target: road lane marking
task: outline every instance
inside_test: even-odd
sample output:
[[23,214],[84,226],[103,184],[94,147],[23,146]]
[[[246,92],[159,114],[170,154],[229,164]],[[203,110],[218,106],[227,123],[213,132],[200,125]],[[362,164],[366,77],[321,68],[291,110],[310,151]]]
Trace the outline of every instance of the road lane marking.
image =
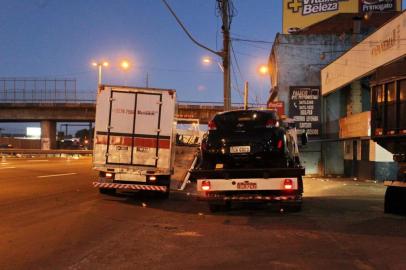
[[50,160],[27,160],[27,162],[47,162]]
[[0,167],[0,169],[13,169],[17,167],[15,167]]
[[53,177],[66,176],[71,175],[75,175],[78,173],[65,173],[63,174],[57,174],[49,175],[37,176],[37,178],[46,178]]

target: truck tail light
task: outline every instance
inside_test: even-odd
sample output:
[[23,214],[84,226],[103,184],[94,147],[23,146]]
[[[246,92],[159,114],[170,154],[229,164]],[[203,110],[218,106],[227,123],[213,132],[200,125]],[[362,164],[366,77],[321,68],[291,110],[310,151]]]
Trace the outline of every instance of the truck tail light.
[[208,130],[216,130],[217,128],[217,127],[214,121],[212,119],[208,124]]
[[105,173],[105,177],[109,179],[113,178],[113,173],[107,172]]
[[202,187],[201,185],[202,190],[207,191],[209,191],[211,187],[210,181],[202,181]]
[[285,179],[284,182],[284,189],[288,189],[289,190],[293,188],[293,181],[290,179]]
[[152,182],[157,180],[157,177],[155,176],[149,176],[147,177],[149,181],[153,181]]
[[267,120],[266,124],[266,128],[279,127],[279,121],[278,121],[274,119],[271,119]]

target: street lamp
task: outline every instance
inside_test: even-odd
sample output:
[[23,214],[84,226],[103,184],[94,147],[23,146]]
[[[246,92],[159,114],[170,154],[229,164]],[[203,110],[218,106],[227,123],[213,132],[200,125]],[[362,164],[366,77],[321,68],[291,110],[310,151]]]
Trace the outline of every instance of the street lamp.
[[102,83],[102,67],[108,67],[109,65],[109,63],[105,61],[101,61],[103,62],[93,62],[92,65],[96,67],[98,67],[98,89],[99,89]]
[[124,60],[120,63],[121,68],[124,70],[128,70],[130,67],[130,63],[128,61]]
[[[203,57],[202,59],[202,63],[205,65],[211,65],[213,61],[214,60],[210,57]],[[217,61],[215,61],[223,73],[224,73],[224,69],[222,65]]]
[[268,66],[264,65],[261,65],[258,69],[258,70],[261,75],[265,75],[269,73],[269,71]]

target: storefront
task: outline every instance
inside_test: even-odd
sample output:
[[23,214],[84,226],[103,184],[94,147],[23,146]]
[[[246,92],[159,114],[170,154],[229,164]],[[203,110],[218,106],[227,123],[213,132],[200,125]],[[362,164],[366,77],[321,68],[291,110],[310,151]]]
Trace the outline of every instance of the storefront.
[[[404,12],[383,26],[322,70],[321,77],[322,93],[326,112],[324,126],[337,126],[339,139],[342,143],[344,173],[347,176],[378,180],[395,179],[397,169],[390,153],[371,140],[371,125],[376,125],[377,131],[389,136],[406,132],[406,124],[401,121],[399,116],[406,114],[406,13]],[[334,124],[329,114],[329,104],[335,102],[340,102],[338,113],[338,122]],[[371,123],[371,114],[379,115],[378,119],[384,119],[387,121],[378,121]],[[378,101],[378,105],[371,109],[370,102],[371,98]],[[386,107],[384,111],[379,104],[386,102]]]

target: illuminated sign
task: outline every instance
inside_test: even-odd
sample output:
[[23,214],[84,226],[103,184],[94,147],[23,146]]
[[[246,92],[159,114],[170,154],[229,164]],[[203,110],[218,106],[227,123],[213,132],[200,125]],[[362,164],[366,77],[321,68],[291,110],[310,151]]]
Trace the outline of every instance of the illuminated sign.
[[39,127],[27,127],[26,130],[26,136],[29,137],[33,137],[37,138],[41,137],[41,128]]
[[285,114],[284,102],[282,101],[278,101],[274,102],[268,102],[267,107],[269,109],[277,111],[278,115],[280,116]]
[[321,136],[321,116],[320,118],[321,108],[320,87],[316,86],[315,87],[307,86],[291,86],[290,88],[289,117],[294,119],[295,121],[298,132],[300,134],[306,131],[309,136]]
[[402,4],[401,0],[283,0],[283,33],[289,33],[298,29],[301,29],[324,20],[339,13],[350,13],[367,12],[374,11],[372,12],[391,11],[401,11]]
[[394,11],[396,10],[396,1],[394,0],[360,0],[360,12],[365,12]]

